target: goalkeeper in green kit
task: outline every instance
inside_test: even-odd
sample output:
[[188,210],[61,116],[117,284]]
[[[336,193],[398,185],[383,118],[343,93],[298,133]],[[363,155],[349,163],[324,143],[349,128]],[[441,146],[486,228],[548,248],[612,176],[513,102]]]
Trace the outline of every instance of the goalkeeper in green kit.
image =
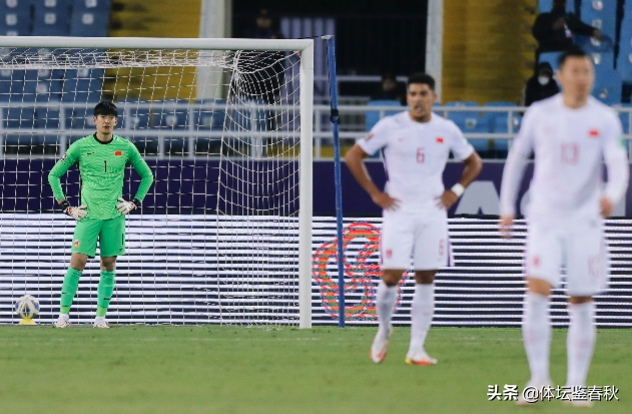
[[[79,279],[85,267],[88,257],[94,257],[98,240],[100,249],[100,281],[98,287],[98,305],[93,327],[108,328],[105,316],[114,289],[116,257],[125,254],[125,215],[138,208],[153,182],[153,174],[135,146],[129,141],[112,133],[117,123],[118,110],[112,102],[100,102],[95,106],[93,119],[96,125],[96,133],[79,139],[70,146],[65,154],[54,166],[48,176],[54,197],[67,215],[77,220],[72,243],[70,266],[67,271],[62,286],[60,316],[53,325],[58,328],[64,328],[70,325],[69,313],[72,302],[78,287]],[[67,200],[61,187],[60,178],[73,164],[78,164],[81,178],[81,204],[74,208]],[[142,178],[135,197],[132,201],[127,201],[122,198],[122,192],[125,168],[128,163],[132,165]]]

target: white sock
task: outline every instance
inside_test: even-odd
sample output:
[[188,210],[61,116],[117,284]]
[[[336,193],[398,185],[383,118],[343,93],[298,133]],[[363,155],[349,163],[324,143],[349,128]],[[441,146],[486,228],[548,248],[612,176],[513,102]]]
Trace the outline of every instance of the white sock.
[[595,305],[592,300],[591,302],[576,304],[569,304],[568,308],[571,321],[567,336],[568,370],[567,381],[567,385],[575,385],[582,386],[586,385],[586,381],[587,375],[591,361],[596,339],[596,328],[594,324]]
[[389,287],[381,280],[378,285],[376,299],[376,307],[379,324],[378,334],[386,337],[389,335],[393,310],[397,297],[397,286]]
[[531,372],[531,381],[532,385],[542,385],[549,381],[550,376],[549,371],[549,360],[551,337],[551,332],[549,312],[549,297],[528,291],[525,298],[522,332],[527,356]]
[[424,348],[424,343],[432,321],[434,310],[434,284],[416,284],[411,310],[411,339],[408,354],[413,355]]

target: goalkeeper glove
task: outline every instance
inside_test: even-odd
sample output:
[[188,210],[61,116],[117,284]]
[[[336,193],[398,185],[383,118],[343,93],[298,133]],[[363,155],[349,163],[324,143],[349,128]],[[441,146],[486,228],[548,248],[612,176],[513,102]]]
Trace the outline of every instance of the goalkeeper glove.
[[116,206],[118,211],[123,215],[125,215],[136,209],[141,206],[140,205],[140,201],[135,198],[131,201],[126,201],[126,200],[122,198],[118,198],[119,204],[118,202]]
[[69,216],[78,221],[86,217],[88,213],[86,210],[87,206],[83,205],[76,207],[72,207],[68,201],[64,200],[61,204],[64,213]]

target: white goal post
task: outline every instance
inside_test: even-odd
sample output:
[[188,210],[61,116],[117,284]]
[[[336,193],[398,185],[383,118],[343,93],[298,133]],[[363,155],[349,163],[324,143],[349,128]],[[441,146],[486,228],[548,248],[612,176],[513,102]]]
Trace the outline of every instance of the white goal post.
[[[0,69],[8,70],[36,70],[46,67],[63,70],[82,66],[81,59],[86,59],[88,66],[96,68],[110,68],[120,64],[130,68],[146,65],[169,65],[169,59],[183,59],[175,65],[186,66],[195,66],[201,61],[200,67],[206,65],[211,66],[213,58],[219,62],[223,70],[230,71],[228,64],[234,64],[236,69],[240,63],[240,51],[247,51],[246,55],[257,59],[256,52],[267,53],[280,52],[295,56],[298,79],[287,79],[289,75],[285,75],[285,82],[295,81],[298,85],[299,92],[293,101],[284,102],[283,97],[271,104],[278,111],[276,115],[269,115],[269,119],[262,121],[266,123],[259,132],[253,125],[259,121],[252,118],[248,120],[254,132],[253,137],[263,137],[262,139],[272,139],[287,140],[296,134],[297,138],[296,147],[289,148],[280,144],[261,144],[260,140],[258,150],[251,142],[245,143],[241,137],[249,131],[244,132],[239,125],[216,131],[209,130],[208,134],[220,136],[222,140],[222,146],[217,155],[220,163],[220,177],[223,172],[231,179],[241,179],[229,174],[242,174],[246,177],[258,174],[257,167],[262,157],[266,157],[266,151],[275,156],[269,155],[269,164],[273,166],[270,171],[265,173],[271,176],[284,168],[282,163],[289,160],[298,166],[296,173],[298,201],[298,209],[291,211],[291,207],[284,207],[292,217],[294,223],[298,222],[298,237],[292,240],[298,241],[298,253],[295,267],[293,262],[288,268],[296,269],[296,274],[298,289],[297,297],[298,301],[298,309],[296,313],[285,317],[274,317],[269,320],[265,317],[252,319],[237,317],[225,320],[226,323],[297,323],[300,328],[311,328],[312,323],[311,319],[312,285],[311,279],[312,271],[312,159],[313,123],[314,41],[310,39],[288,40],[190,38],[128,38],[104,37],[92,38],[70,37],[44,37],[0,36],[0,50],[10,50],[16,53],[0,54]],[[38,280],[34,282],[32,274],[25,270],[23,279],[9,273],[14,270],[19,259],[28,260],[28,255],[32,253],[33,249],[25,243],[23,252],[5,256],[10,257],[11,265],[3,270],[0,263],[1,277],[4,281],[0,280],[0,290],[14,289],[17,297],[21,296],[26,292],[37,295],[40,289],[36,287],[37,283],[44,285],[52,292],[61,287],[61,281],[58,277],[50,280]],[[33,211],[16,209],[13,213],[5,207],[0,213],[0,232],[12,231],[18,233],[23,229],[32,228],[32,233],[23,235],[26,243],[37,236],[37,228],[44,226],[52,226],[51,222],[58,219],[46,211],[50,208],[41,207],[37,220],[39,226],[32,227],[32,222],[25,224],[31,219]],[[171,131],[156,130],[159,151],[155,156],[156,162],[171,161],[179,157],[182,162],[182,169],[186,167],[188,160],[193,163],[196,159],[193,143],[193,138],[202,137],[207,131],[196,130],[193,119],[188,116],[187,121],[191,138],[186,145],[186,138],[182,153],[164,153],[165,140],[169,140]],[[57,57],[39,62],[36,54],[26,54],[15,60],[15,54],[23,50],[35,50],[43,48],[69,51],[78,50],[89,50],[112,51],[103,53],[93,62],[89,62],[91,55],[79,56],[76,63],[70,62],[74,57],[67,58],[72,52],[65,52],[68,63],[64,63]],[[121,310],[121,321],[157,323],[166,322],[159,317],[162,308],[158,307],[154,316],[139,319],[134,317],[135,301],[135,290],[142,290],[142,280],[131,278],[129,282],[129,309]],[[173,222],[188,222],[189,218],[176,214],[165,221],[156,215],[143,213],[143,218],[135,218],[140,221],[135,225],[134,218],[130,217],[132,227],[136,226],[141,234],[145,225],[143,220],[154,221],[158,229],[168,226]],[[231,170],[222,166],[222,162],[232,162],[237,156],[243,156],[249,169],[246,173],[235,173]],[[28,131],[33,137],[47,133],[68,133],[70,137],[79,137],[80,132],[71,131],[69,127],[61,126],[42,132],[34,127]],[[231,116],[229,112],[244,116],[241,108],[246,104],[237,100],[233,108],[225,109],[226,115],[225,123],[231,122],[238,124]],[[230,226],[239,220],[230,219],[228,215],[232,209],[222,216],[218,210],[212,219],[219,227],[224,221]],[[43,302],[43,314],[51,317],[56,313],[58,304],[51,297],[50,303]],[[229,57],[216,56],[204,62],[202,58],[204,51],[232,51]],[[4,163],[15,158],[18,163],[26,157],[17,153],[13,155],[3,150],[1,157]],[[252,200],[260,196],[260,189],[255,190],[246,190],[238,196]],[[81,106],[73,102],[64,104],[63,100],[58,104],[63,113]],[[170,292],[154,293],[156,303],[167,302]],[[247,221],[255,208],[248,206],[241,206],[240,212]],[[174,318],[175,323],[202,323],[206,321],[201,318],[194,317],[190,320]],[[124,54],[117,55],[117,50],[137,51],[139,62]],[[204,228],[200,234],[203,240],[206,234],[219,234],[222,230],[218,228]],[[4,123],[0,129],[0,133],[7,138],[13,130],[9,124]],[[257,307],[251,304],[254,299],[249,299],[245,293],[242,298],[243,302],[235,300],[235,307],[244,302],[248,306]],[[72,223],[66,221],[62,232],[67,239],[72,230]],[[289,111],[297,109],[292,106],[296,103],[300,103],[297,116],[287,121]],[[198,236],[191,230],[196,226],[205,226],[196,221],[194,224],[186,224],[191,234],[187,233],[193,239]],[[266,223],[266,213],[262,207],[263,213],[253,218],[253,222]],[[149,63],[140,61],[143,50],[160,51],[149,56],[143,56]],[[4,255],[15,240],[3,241],[2,248]],[[204,254],[222,250],[222,246],[217,246],[213,249],[204,247]],[[42,106],[49,109],[57,105],[57,101],[45,102]],[[68,262],[70,253],[70,244],[67,244],[63,254]],[[188,110],[189,115],[199,108],[199,104],[192,104]],[[0,100],[0,105],[4,108],[19,102],[14,99],[13,104]],[[18,104],[25,108],[30,108],[33,104],[24,100]],[[247,268],[246,264],[235,264],[235,272],[239,272],[243,268]],[[0,308],[0,321],[7,321],[8,316]],[[263,223],[260,227],[251,227],[249,231],[256,233],[265,227]],[[41,156],[31,154],[31,158],[52,158],[50,154]],[[278,198],[283,198],[288,191],[280,188]],[[233,88],[232,80],[221,86],[227,89]],[[236,282],[242,286],[249,285],[252,281],[247,280]],[[221,194],[221,187],[218,191],[218,201],[229,196]],[[128,134],[132,137],[139,135],[138,131],[130,130]],[[195,263],[194,260],[174,256],[174,260],[188,260]],[[63,144],[58,148],[65,148],[67,138],[64,134]],[[222,323],[223,319],[214,319],[210,317],[209,321]],[[201,218],[201,222],[211,220],[210,215]],[[215,293],[208,293],[209,289],[205,289],[207,297],[214,297]],[[283,184],[277,184],[266,187],[276,189]],[[206,160],[213,159],[214,155],[204,155]],[[151,105],[140,102],[136,107],[141,108],[145,105]],[[193,53],[186,53],[176,56],[179,50]],[[119,134],[125,138],[125,130],[119,130]],[[138,240],[138,246],[144,244],[141,236]],[[169,250],[167,249],[154,254],[158,256]],[[174,107],[178,108],[184,104],[176,102]],[[194,188],[192,197],[199,195]],[[287,219],[282,225],[286,225],[292,221]],[[294,205],[292,200],[288,200],[287,205]],[[262,315],[269,310],[258,310]],[[6,142],[2,142],[3,148],[8,148]],[[43,191],[46,183],[37,191]],[[227,150],[225,146],[236,145]],[[62,155],[58,152],[53,156],[58,157]],[[272,217],[276,212],[267,212]],[[112,302],[116,301],[116,290]],[[247,252],[240,253],[247,258]],[[16,130],[18,135],[25,132]],[[88,318],[89,311],[83,312]],[[174,278],[181,275],[170,274]],[[275,224],[265,223],[267,227]],[[260,283],[265,278],[261,275]],[[239,185],[247,186],[248,182]],[[195,260],[203,260],[202,256]],[[250,111],[255,114],[257,109]],[[180,178],[184,183],[187,179]],[[87,111],[89,105],[84,105]],[[80,281],[80,291],[83,289]],[[91,134],[87,130],[85,135]],[[180,272],[180,268],[173,271]],[[162,282],[155,282],[156,286]],[[182,136],[188,133],[183,131]],[[188,147],[189,152],[185,155]],[[269,309],[274,308],[271,304]],[[224,203],[233,202],[229,200]],[[46,172],[42,171],[41,176]],[[165,238],[165,242],[170,239]],[[221,280],[216,283],[221,284]]]

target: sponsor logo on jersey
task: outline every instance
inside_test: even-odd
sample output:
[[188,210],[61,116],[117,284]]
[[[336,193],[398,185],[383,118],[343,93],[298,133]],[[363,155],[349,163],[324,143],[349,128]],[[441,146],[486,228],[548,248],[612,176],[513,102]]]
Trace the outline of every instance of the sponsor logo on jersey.
[[80,244],[80,241],[79,240],[75,240],[74,244],[74,248],[79,248]]
[[596,129],[591,129],[590,131],[589,129],[589,134],[590,138],[598,138],[600,134],[598,130]]
[[442,144],[444,143],[444,138],[442,137],[436,137],[436,142]]
[[121,150],[116,150],[114,154],[116,156],[122,156],[123,154]]
[[86,153],[86,156],[89,156],[94,155],[94,152],[90,152]]

